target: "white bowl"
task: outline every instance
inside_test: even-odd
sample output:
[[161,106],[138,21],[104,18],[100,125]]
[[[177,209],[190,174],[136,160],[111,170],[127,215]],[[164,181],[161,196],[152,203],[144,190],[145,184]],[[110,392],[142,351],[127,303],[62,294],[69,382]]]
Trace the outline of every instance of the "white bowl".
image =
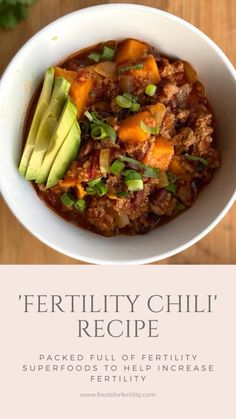
[[[80,10],[60,18],[43,29],[25,44],[10,63],[2,78],[0,88],[0,124],[1,142],[0,165],[0,185],[2,194],[13,213],[28,230],[39,239],[56,250],[77,259],[98,264],[137,264],[157,261],[182,251],[202,238],[220,221],[232,205],[235,199],[236,171],[235,157],[236,149],[236,75],[235,70],[225,55],[207,36],[190,24],[172,15],[156,9],[137,5],[119,4],[108,4]],[[198,71],[200,80],[204,83],[216,117],[217,127],[218,145],[222,153],[222,167],[216,172],[212,181],[202,192],[193,207],[169,223],[154,230],[146,235],[133,237],[121,236],[110,238],[105,238],[75,227],[57,216],[45,206],[36,195],[32,185],[21,178],[17,170],[21,147],[21,137],[24,118],[30,99],[46,68],[59,62],[71,54],[85,47],[111,39],[123,39],[129,37],[136,38],[147,42],[168,55],[175,56],[190,62]]]

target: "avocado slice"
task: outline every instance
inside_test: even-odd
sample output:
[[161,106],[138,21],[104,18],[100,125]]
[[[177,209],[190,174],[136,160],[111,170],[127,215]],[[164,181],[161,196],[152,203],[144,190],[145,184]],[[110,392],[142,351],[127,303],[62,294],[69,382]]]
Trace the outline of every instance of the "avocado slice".
[[23,176],[25,176],[30,158],[33,152],[36,138],[41,120],[45,111],[46,110],[50,100],[52,92],[54,77],[54,68],[50,66],[47,70],[45,74],[43,85],[34,115],[28,135],[27,139],[21,159],[19,166],[19,173]]
[[78,153],[81,141],[81,137],[79,123],[75,120],[67,136],[56,157],[51,168],[47,181],[46,188],[50,188],[56,185],[59,180],[63,178],[71,163],[76,157]]
[[70,87],[70,83],[62,77],[55,78],[51,99],[47,108],[42,118],[38,131],[35,143],[34,150],[31,156],[28,166],[25,177],[26,180],[32,180],[36,179],[40,168],[42,164],[48,148],[50,141],[58,123],[61,113],[63,107],[67,98],[69,89]]
[[47,179],[51,168],[55,159],[71,128],[73,124],[76,119],[77,113],[77,109],[74,103],[68,98],[66,102],[61,115],[57,126],[50,141],[46,154],[41,167],[39,170],[36,180],[36,183],[44,183]]

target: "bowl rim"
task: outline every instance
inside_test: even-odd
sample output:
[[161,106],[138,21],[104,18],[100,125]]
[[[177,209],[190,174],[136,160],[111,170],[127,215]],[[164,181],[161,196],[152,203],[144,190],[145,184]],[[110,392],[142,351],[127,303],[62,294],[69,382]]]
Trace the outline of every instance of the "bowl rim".
[[[3,185],[0,176],[0,190],[2,197],[11,211],[20,223],[35,237],[46,245],[60,253],[80,261],[100,265],[138,265],[151,263],[160,261],[175,255],[187,249],[205,237],[224,217],[233,205],[236,199],[236,189],[222,211],[213,219],[211,223],[198,234],[190,240],[171,250],[160,254],[156,256],[127,260],[102,260],[95,257],[89,257],[82,255],[77,252],[70,251],[59,246],[48,240],[41,234],[36,232],[28,225],[26,221],[22,221],[18,216],[8,196],[4,191]],[[187,21],[169,12],[164,11],[157,8],[138,4],[120,3],[110,3],[86,7],[64,15],[56,19],[41,29],[28,40],[21,47],[8,64],[2,75],[0,82],[0,95],[4,85],[4,82],[12,68],[24,50],[28,48],[33,42],[45,32],[52,28],[60,22],[68,20],[73,16],[79,14],[84,14],[94,12],[99,9],[121,9],[140,10],[166,17],[189,29],[208,43],[211,48],[219,55],[236,82],[236,70],[226,55],[215,42],[199,29]]]

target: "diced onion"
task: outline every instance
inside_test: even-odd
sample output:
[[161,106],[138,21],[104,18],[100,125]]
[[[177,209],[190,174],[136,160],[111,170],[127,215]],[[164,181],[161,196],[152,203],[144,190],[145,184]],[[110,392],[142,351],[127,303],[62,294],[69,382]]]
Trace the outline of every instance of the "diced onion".
[[126,213],[123,213],[119,215],[115,218],[115,223],[118,228],[123,228],[127,225],[129,224],[129,219]]
[[110,61],[104,61],[106,62],[102,62],[94,66],[93,65],[93,70],[99,74],[105,77],[114,77],[116,73],[117,67],[115,63]]
[[100,166],[100,170],[103,175],[105,175],[109,172],[110,158],[110,150],[108,149],[101,149],[100,154],[99,162]]

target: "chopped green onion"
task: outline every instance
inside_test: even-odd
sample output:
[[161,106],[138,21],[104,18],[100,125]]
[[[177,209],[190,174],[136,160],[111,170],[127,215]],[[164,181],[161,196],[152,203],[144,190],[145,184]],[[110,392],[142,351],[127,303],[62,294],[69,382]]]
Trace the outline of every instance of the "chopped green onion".
[[143,188],[143,181],[141,180],[135,179],[133,180],[128,180],[126,183],[129,191],[135,191],[142,190]]
[[172,172],[168,171],[166,173],[169,183],[176,183],[174,182],[178,179],[177,178]]
[[192,161],[197,161],[201,162],[204,166],[208,166],[208,160],[205,159],[197,156],[190,155],[187,153],[184,154],[185,159]]
[[146,177],[150,177],[157,178],[159,177],[159,169],[157,168],[153,168],[140,162],[139,161],[132,158],[120,155],[119,158],[122,161],[124,161],[140,168],[144,169],[144,174],[142,174]]
[[107,192],[108,191],[104,183],[102,181],[100,182],[97,184],[96,184],[95,188],[96,192],[99,197],[104,196]]
[[142,121],[140,121],[140,127],[143,131],[152,135],[157,135],[159,132],[159,127],[151,127],[146,124]]
[[107,193],[107,189],[104,183],[101,179],[103,179],[100,177],[92,180],[87,183],[86,192],[90,195],[95,195],[102,196],[106,194]]
[[74,200],[70,197],[68,193],[64,193],[60,198],[60,199],[64,206],[66,206],[68,208],[72,208],[74,205]]
[[98,140],[106,138],[107,135],[105,130],[102,126],[98,125],[97,125],[92,129],[91,134],[92,138],[96,140]]
[[94,52],[93,52],[89,54],[88,57],[90,59],[95,62],[99,62],[100,58],[101,58],[101,54]]
[[121,95],[117,95],[119,96],[116,96],[115,101],[118,106],[122,108],[131,108],[132,103],[131,100]]
[[165,188],[168,192],[175,193],[176,191],[176,187],[175,183],[178,178],[178,177],[175,176],[172,172],[168,171],[166,173],[168,181],[169,181],[169,183]]
[[96,193],[96,192],[95,188],[87,186],[85,190],[88,195],[95,195]]
[[136,102],[139,99],[135,96],[133,96],[133,95],[126,92],[121,95],[116,96],[115,100],[116,104],[122,108],[126,108],[131,110],[132,112],[136,112],[140,110],[140,104]]
[[169,185],[164,188],[169,192],[174,193],[176,192],[176,187],[175,183],[170,183]]
[[128,196],[128,192],[124,191],[120,191],[115,194],[119,197],[124,197]]
[[78,199],[75,203],[75,207],[79,212],[83,212],[86,206],[86,201],[83,199],[82,198]]
[[119,160],[115,160],[112,164],[110,168],[110,172],[115,175],[117,176],[120,175],[120,174],[123,170],[125,166],[126,165]]
[[98,124],[103,127],[105,129],[106,135],[111,141],[114,144],[116,141],[117,136],[116,132],[113,127],[112,127],[109,125],[105,123],[100,122],[102,123]]
[[116,142],[117,135],[116,132],[113,127],[112,127],[101,120],[96,113],[97,112],[92,112],[86,111],[84,114],[89,120],[92,123],[91,126],[92,131],[96,126],[96,125],[105,130],[106,136],[103,136],[103,133],[101,139],[107,137],[111,140],[113,144]]
[[136,112],[140,110],[140,106],[142,106],[138,103],[134,103],[134,101],[131,105],[130,109],[132,112]]
[[138,97],[131,94],[127,92],[126,92],[122,94],[124,95],[123,96],[135,103],[136,102],[138,101]]
[[87,184],[89,187],[93,187],[101,181],[102,177],[97,177],[99,178],[96,178],[88,182]]
[[124,161],[131,164],[141,167],[142,165],[142,163],[137,160],[126,156],[120,155],[119,154],[119,159],[122,161]]
[[143,64],[138,64],[134,65],[130,65],[124,66],[120,68],[119,67],[118,73],[120,74],[126,72],[130,70],[139,70],[143,68]]
[[129,169],[127,170],[126,170],[124,174],[125,178],[125,180],[126,182],[130,180],[138,180],[142,179],[141,174],[135,171],[136,170],[131,170]]
[[153,178],[159,178],[159,170],[158,168],[154,168],[150,167],[147,166],[144,171],[143,176]]
[[186,207],[183,203],[179,202],[177,204],[175,213],[178,214],[178,213],[183,211],[187,208]]
[[101,57],[103,60],[112,61],[113,58],[115,53],[115,50],[109,47],[105,46],[104,47],[103,52],[101,56]]
[[146,88],[145,90],[145,94],[151,97],[154,96],[157,90],[157,86],[153,84],[149,84]]
[[85,111],[84,114],[89,120],[91,122],[95,121],[94,120],[93,116],[92,115],[89,111]]
[[93,119],[93,122],[95,123],[99,122],[98,123],[104,120],[100,118],[97,113],[93,111],[92,113],[91,111],[91,115]]

